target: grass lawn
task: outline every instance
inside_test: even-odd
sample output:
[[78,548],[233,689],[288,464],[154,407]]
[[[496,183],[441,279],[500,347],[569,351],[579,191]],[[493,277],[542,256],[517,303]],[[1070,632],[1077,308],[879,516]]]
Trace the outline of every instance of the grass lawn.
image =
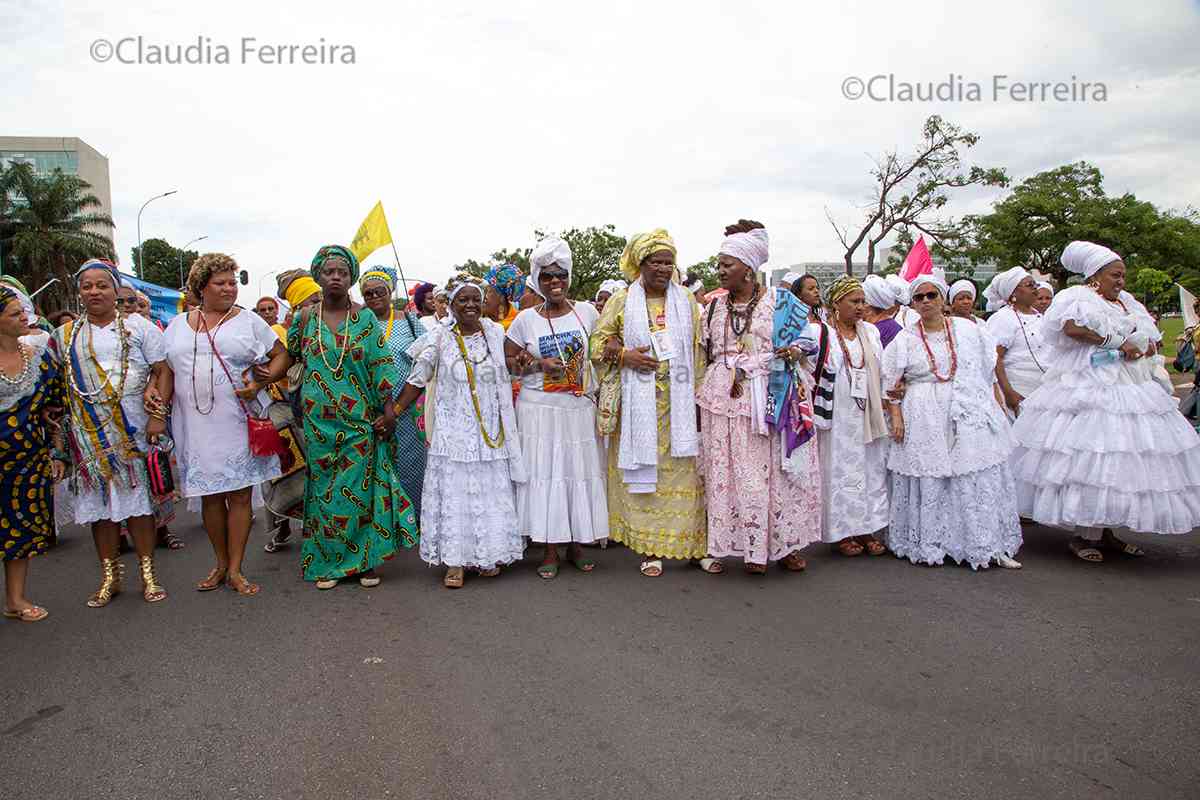
[[1159,327],[1163,334],[1163,353],[1169,363],[1176,356],[1177,346],[1175,339],[1183,332],[1183,321],[1182,317],[1160,318]]

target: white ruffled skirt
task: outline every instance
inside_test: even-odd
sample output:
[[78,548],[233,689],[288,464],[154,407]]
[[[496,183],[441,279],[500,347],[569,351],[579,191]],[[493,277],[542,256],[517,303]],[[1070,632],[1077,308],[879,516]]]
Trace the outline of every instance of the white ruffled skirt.
[[960,564],[970,565],[973,569],[986,568],[999,555],[1014,557],[1023,542],[1014,493],[1014,482],[1007,464],[1003,463],[971,473],[949,477],[915,477],[892,472],[890,521],[885,543],[896,555],[916,563],[941,565],[947,556]]
[[591,543],[608,538],[609,528],[604,455],[596,432],[595,405],[586,397],[526,390],[522,392],[516,408],[523,455],[528,481],[516,486],[516,503],[520,532],[539,543]]
[[1200,437],[1178,410],[1177,401],[1153,380],[1150,363],[1102,367],[1110,373],[1081,370],[1054,375],[1024,401],[1012,431],[1017,444],[1010,461],[1016,482],[1020,515],[1048,525],[1066,528],[1110,528],[1161,534],[1185,534],[1200,526]]
[[420,557],[429,564],[487,569],[519,560],[523,554],[523,539],[518,530],[513,488],[508,461],[504,459],[476,462],[455,461],[446,456],[429,454],[422,493],[420,544]]

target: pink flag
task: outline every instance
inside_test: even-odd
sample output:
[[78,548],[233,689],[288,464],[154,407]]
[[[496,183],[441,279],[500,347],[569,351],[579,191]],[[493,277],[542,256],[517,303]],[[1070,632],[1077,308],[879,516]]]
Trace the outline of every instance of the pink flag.
[[900,276],[905,280],[910,282],[919,275],[933,273],[933,263],[927,247],[922,236],[920,236],[907,255],[900,271]]

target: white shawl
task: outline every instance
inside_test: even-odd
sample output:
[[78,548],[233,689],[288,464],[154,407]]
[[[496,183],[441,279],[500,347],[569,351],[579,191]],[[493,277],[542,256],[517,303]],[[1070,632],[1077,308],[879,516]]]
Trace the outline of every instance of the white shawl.
[[[622,393],[618,466],[631,493],[653,493],[657,487],[658,439],[655,376],[640,373],[626,366],[622,371],[621,389]],[[695,457],[698,453],[698,435],[696,430],[692,298],[686,290],[672,282],[668,285],[666,301],[666,324],[676,357],[669,361],[671,457]],[[623,335],[625,347],[631,349],[652,346],[645,291],[640,279],[631,284],[626,294]]]

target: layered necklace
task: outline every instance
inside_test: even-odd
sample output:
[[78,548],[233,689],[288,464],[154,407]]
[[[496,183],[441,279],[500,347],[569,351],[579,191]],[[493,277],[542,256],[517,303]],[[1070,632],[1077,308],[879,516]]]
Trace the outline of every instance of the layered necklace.
[[[231,306],[220,319],[214,329],[210,332],[204,309],[198,309],[196,324],[193,330],[193,356],[191,378],[193,405],[198,413],[205,416],[211,414],[215,406],[215,381],[214,376],[216,352],[215,337],[222,325],[226,322],[233,312],[236,306]],[[196,378],[198,355],[198,340],[201,325],[210,339],[209,368],[209,406],[205,409],[200,408],[199,395],[196,388]]]
[[86,316],[73,325],[67,345],[68,356],[72,361],[78,357],[75,348],[75,343],[81,329],[87,327],[87,354],[96,366],[101,381],[95,390],[82,390],[76,380],[74,369],[68,369],[69,384],[74,393],[83,401],[90,404],[106,401],[114,405],[119,404],[123,396],[129,364],[129,335],[124,324],[124,314],[118,308],[115,319],[119,343],[119,354],[118,358],[120,373],[119,385],[114,390],[111,384],[111,378],[100,365],[94,350],[92,325]]
[[[341,349],[335,366],[331,366],[327,361],[324,340],[318,329],[317,339],[319,355],[327,370],[335,374],[340,372],[349,347],[349,327],[352,310],[348,308],[341,326],[343,329]],[[324,324],[323,309],[323,301],[318,304],[316,315],[321,323]],[[330,330],[333,337],[337,343],[337,332]],[[390,332],[390,318],[389,320],[389,334]]]
[[[866,354],[866,345],[857,334],[857,326],[855,329],[855,340],[858,341],[861,349],[860,359],[860,363],[856,365],[853,362],[846,341],[836,319],[832,327],[833,327],[836,334],[843,357],[844,362],[852,371],[865,368]],[[858,398],[854,398],[856,404],[860,410],[865,410],[866,403],[864,399]]]
[[10,386],[18,386],[23,383],[29,370],[32,360],[29,350],[24,344],[18,343],[18,350],[22,364],[21,368],[15,377],[10,377],[0,369],[0,382]]
[[506,435],[502,417],[498,409],[498,436],[494,438],[488,432],[482,419],[481,407],[477,388],[474,367],[484,363],[491,358],[490,347],[487,341],[487,335],[483,334],[485,352],[482,358],[476,361],[471,359],[467,351],[465,340],[461,332],[460,325],[455,324],[452,328],[460,355],[465,365],[474,412],[480,432],[486,445],[493,450],[504,447]]
[[936,361],[928,340],[923,319],[918,322],[918,332],[926,353],[931,372],[936,381],[944,383],[953,380],[956,374],[958,363],[951,319],[945,318],[944,322],[947,341],[950,357],[950,367],[948,375],[942,376],[938,371]]
[[[735,336],[735,347],[740,354],[744,348],[742,337],[749,329],[752,323],[752,318],[758,302],[762,295],[756,282],[751,296],[744,310],[738,311],[735,306],[732,293],[726,294],[727,323],[723,331],[723,345],[722,362],[726,369],[731,369],[727,360],[729,350],[728,335],[731,330]],[[743,391],[742,381],[745,374],[740,368],[733,370],[734,374],[729,393],[730,399],[738,399],[742,397]]]
[[1036,356],[1032,348],[1027,330],[1023,320],[1023,314],[1013,306],[1012,309],[1017,318],[1019,324],[1021,328],[1028,351],[1035,365],[1043,375],[1047,369],[1041,365]]

